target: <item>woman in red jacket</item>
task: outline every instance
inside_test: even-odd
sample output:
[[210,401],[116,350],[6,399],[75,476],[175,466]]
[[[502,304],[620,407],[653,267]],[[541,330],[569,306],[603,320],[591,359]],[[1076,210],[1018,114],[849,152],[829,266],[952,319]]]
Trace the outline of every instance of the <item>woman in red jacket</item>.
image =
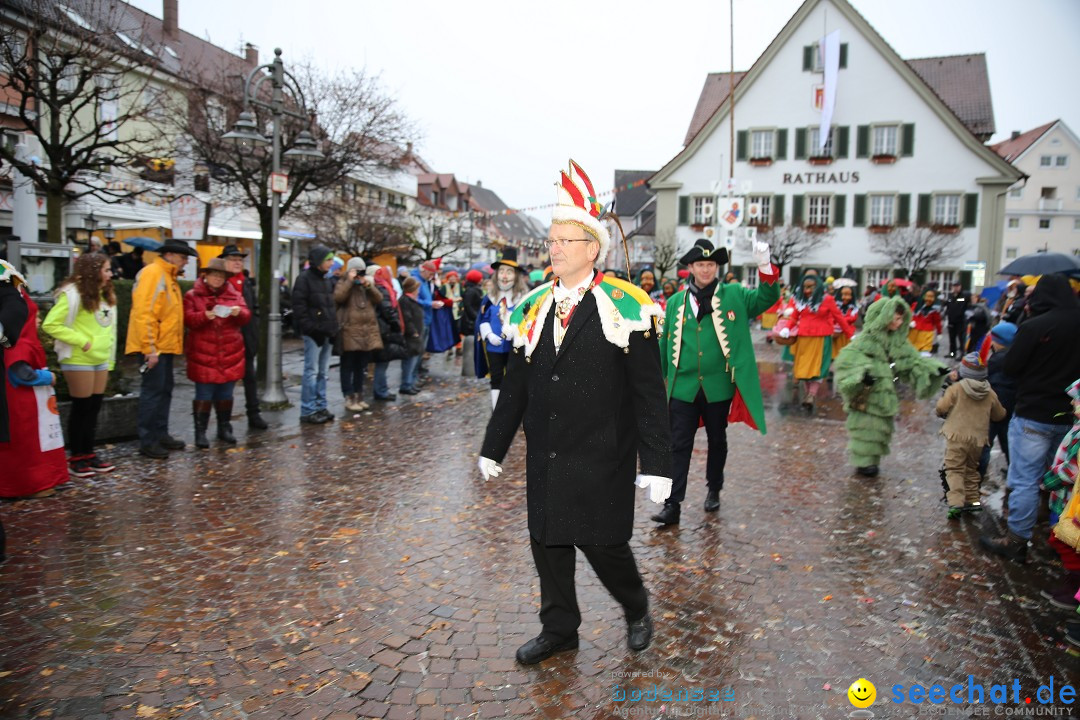
[[209,442],[206,435],[212,405],[217,413],[217,439],[229,444],[236,444],[231,425],[234,384],[245,375],[245,348],[241,328],[250,321],[251,313],[239,291],[227,280],[229,274],[223,259],[215,258],[209,261],[204,274],[184,296],[184,323],[189,335],[185,344],[187,363],[187,375],[195,384],[195,398],[193,405],[196,448],[209,448]]
[[[840,312],[845,318],[853,329],[859,315],[859,306],[855,299],[854,287],[846,286],[840,288],[835,294],[837,305]],[[844,334],[840,326],[836,323],[832,339],[832,359],[835,360],[840,351],[850,342],[850,337]]]
[[839,309],[833,297],[824,293],[823,281],[817,274],[806,274],[799,283],[799,291],[790,320],[792,331],[787,328],[781,331],[781,336],[797,335],[797,340],[791,348],[794,359],[793,375],[796,383],[807,383],[801,404],[808,414],[813,412],[822,379],[828,375],[832,359],[831,345],[834,326],[838,326],[843,335],[849,338],[853,335],[853,329]]
[[942,333],[942,321],[941,314],[937,305],[937,293],[933,290],[927,290],[920,301],[912,304],[913,313],[908,338],[915,349],[921,352],[932,352],[935,336]]

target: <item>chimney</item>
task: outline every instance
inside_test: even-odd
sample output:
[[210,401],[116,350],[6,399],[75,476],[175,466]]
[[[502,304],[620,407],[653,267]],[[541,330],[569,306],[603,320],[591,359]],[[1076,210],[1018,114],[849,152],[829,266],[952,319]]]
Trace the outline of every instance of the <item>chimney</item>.
[[1011,135],[1011,139],[1015,139],[1017,138],[1021,135],[1021,131],[1015,130],[1013,130]]
[[475,184],[478,187],[482,188],[482,181],[478,179]]
[[165,37],[175,39],[177,38],[179,33],[178,18],[178,0],[163,0],[163,29]]
[[250,43],[245,43],[245,60],[248,65],[253,68],[259,65],[259,55],[257,46]]

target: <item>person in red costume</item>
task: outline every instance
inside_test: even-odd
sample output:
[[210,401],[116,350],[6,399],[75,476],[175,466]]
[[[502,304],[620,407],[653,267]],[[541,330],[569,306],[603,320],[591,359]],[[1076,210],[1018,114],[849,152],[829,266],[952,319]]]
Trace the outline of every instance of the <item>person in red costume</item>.
[[912,303],[913,317],[909,325],[910,329],[908,337],[915,349],[921,352],[932,352],[936,336],[941,334],[943,329],[940,309],[937,303],[937,293],[933,290],[927,290],[920,301]]
[[780,331],[780,336],[785,338],[796,334],[798,339],[791,348],[794,359],[793,376],[797,384],[805,383],[805,392],[802,396],[802,406],[808,414],[813,412],[822,381],[828,374],[832,359],[832,338],[834,327],[838,326],[842,334],[849,338],[853,335],[854,330],[840,311],[833,297],[824,293],[822,279],[816,274],[806,274],[800,281],[794,309],[790,317],[791,329],[786,327]]

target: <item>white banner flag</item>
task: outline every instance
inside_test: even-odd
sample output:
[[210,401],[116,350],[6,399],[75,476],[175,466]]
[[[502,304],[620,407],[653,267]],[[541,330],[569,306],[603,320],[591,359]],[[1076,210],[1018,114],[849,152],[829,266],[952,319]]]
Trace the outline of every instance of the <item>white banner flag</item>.
[[821,42],[822,55],[824,74],[824,98],[819,136],[819,152],[824,149],[828,140],[835,105],[839,65],[840,48],[839,31],[833,31],[825,36]]

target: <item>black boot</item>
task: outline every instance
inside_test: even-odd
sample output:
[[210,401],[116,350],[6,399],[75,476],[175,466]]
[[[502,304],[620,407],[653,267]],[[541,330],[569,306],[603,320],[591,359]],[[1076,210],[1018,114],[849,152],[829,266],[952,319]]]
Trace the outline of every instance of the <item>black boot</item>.
[[237,440],[233,434],[231,422],[231,417],[233,405],[233,399],[216,401],[215,406],[217,418],[217,439],[228,444],[236,445]]
[[659,512],[650,517],[652,521],[660,523],[665,526],[679,523],[681,511],[679,503],[671,502],[665,502],[664,508]]
[[982,548],[992,553],[1022,564],[1026,562],[1028,541],[1009,530],[1004,536],[994,537],[987,535],[980,537],[979,543]]
[[719,509],[720,505],[719,494],[719,490],[713,490],[709,489],[706,498],[704,505],[704,510],[707,512],[713,512]]
[[197,448],[204,449],[209,448],[210,444],[206,434],[209,422],[211,406],[213,404],[209,401],[194,400],[193,403],[193,411],[195,435],[195,444]]
[[258,408],[253,409],[249,409],[247,413],[248,423],[249,428],[256,430],[264,430],[268,429],[268,425],[261,415]]

